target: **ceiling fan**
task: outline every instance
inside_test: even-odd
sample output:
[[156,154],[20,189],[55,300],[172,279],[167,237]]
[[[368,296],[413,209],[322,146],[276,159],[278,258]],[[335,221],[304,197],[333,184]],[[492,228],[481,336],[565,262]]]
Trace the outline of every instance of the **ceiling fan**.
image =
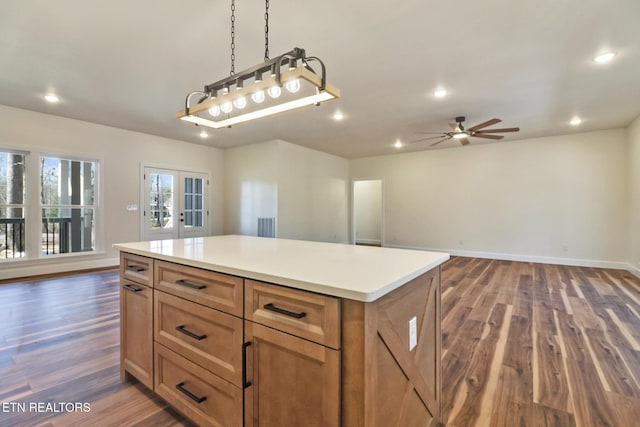
[[504,138],[504,135],[494,135],[495,133],[518,132],[520,129],[516,127],[512,128],[492,129],[485,129],[486,127],[494,125],[502,121],[499,119],[495,118],[466,129],[464,128],[463,123],[466,120],[464,116],[455,117],[455,123],[448,123],[453,131],[447,132],[417,132],[421,134],[437,134],[437,136],[423,138],[412,142],[415,143],[430,140],[438,139],[439,140],[429,145],[434,146],[452,138],[458,139],[462,145],[468,145],[470,142],[468,138],[473,137],[498,140]]

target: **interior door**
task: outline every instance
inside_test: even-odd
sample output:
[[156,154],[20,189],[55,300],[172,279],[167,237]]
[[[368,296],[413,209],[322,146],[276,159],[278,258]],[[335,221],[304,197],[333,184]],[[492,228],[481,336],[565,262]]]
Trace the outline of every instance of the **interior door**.
[[361,179],[353,181],[353,197],[352,236],[352,241],[356,244],[378,246],[384,246],[384,218],[383,195],[383,183],[382,179]]
[[175,170],[145,167],[143,177],[143,183],[144,205],[142,210],[143,234],[143,240],[156,240],[206,236],[208,232],[208,202],[207,198],[209,181],[206,174]]

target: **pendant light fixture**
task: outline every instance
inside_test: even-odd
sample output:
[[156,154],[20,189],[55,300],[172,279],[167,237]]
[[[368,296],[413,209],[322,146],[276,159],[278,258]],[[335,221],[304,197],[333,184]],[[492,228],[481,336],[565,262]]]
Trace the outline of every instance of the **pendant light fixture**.
[[[215,128],[229,127],[239,123],[311,105],[318,105],[323,102],[339,98],[340,90],[327,82],[325,64],[316,56],[307,56],[305,50],[297,47],[274,58],[269,59],[269,0],[265,0],[265,49],[264,62],[237,73],[235,71],[235,0],[231,0],[231,67],[230,76],[205,86],[203,91],[195,91],[188,94],[185,100],[185,109],[177,112],[177,118],[197,125]],[[309,63],[318,63],[320,72],[316,73]],[[191,106],[191,99],[195,96],[199,96],[198,102]]]

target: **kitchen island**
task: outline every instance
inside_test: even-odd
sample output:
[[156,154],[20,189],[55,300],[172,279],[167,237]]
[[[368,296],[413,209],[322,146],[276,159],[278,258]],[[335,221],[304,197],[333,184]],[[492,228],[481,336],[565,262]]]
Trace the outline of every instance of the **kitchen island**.
[[121,373],[123,381],[133,376],[199,425],[246,426],[435,426],[440,418],[441,395],[440,340],[440,265],[450,257],[442,253],[244,236],[217,236],[213,237],[117,244],[113,246],[121,251]]

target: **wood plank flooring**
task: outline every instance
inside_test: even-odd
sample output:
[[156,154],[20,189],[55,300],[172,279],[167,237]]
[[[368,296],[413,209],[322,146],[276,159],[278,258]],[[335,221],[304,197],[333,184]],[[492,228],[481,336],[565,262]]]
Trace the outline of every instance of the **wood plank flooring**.
[[189,425],[178,413],[167,407],[161,399],[155,397],[141,384],[121,384],[119,374],[119,277],[117,269],[100,272],[33,281],[0,284],[0,426],[110,426],[168,426]]
[[442,268],[444,417],[448,426],[604,426],[631,427],[640,425],[640,281],[626,271],[464,258],[453,258]]
[[[623,271],[465,258],[453,258],[442,267],[443,353],[443,414],[448,426],[558,426],[601,426],[632,427],[640,425],[640,280]],[[0,426],[190,426],[188,422],[137,383],[121,384],[119,377],[119,322],[118,271],[106,271],[48,279],[0,284]]]

